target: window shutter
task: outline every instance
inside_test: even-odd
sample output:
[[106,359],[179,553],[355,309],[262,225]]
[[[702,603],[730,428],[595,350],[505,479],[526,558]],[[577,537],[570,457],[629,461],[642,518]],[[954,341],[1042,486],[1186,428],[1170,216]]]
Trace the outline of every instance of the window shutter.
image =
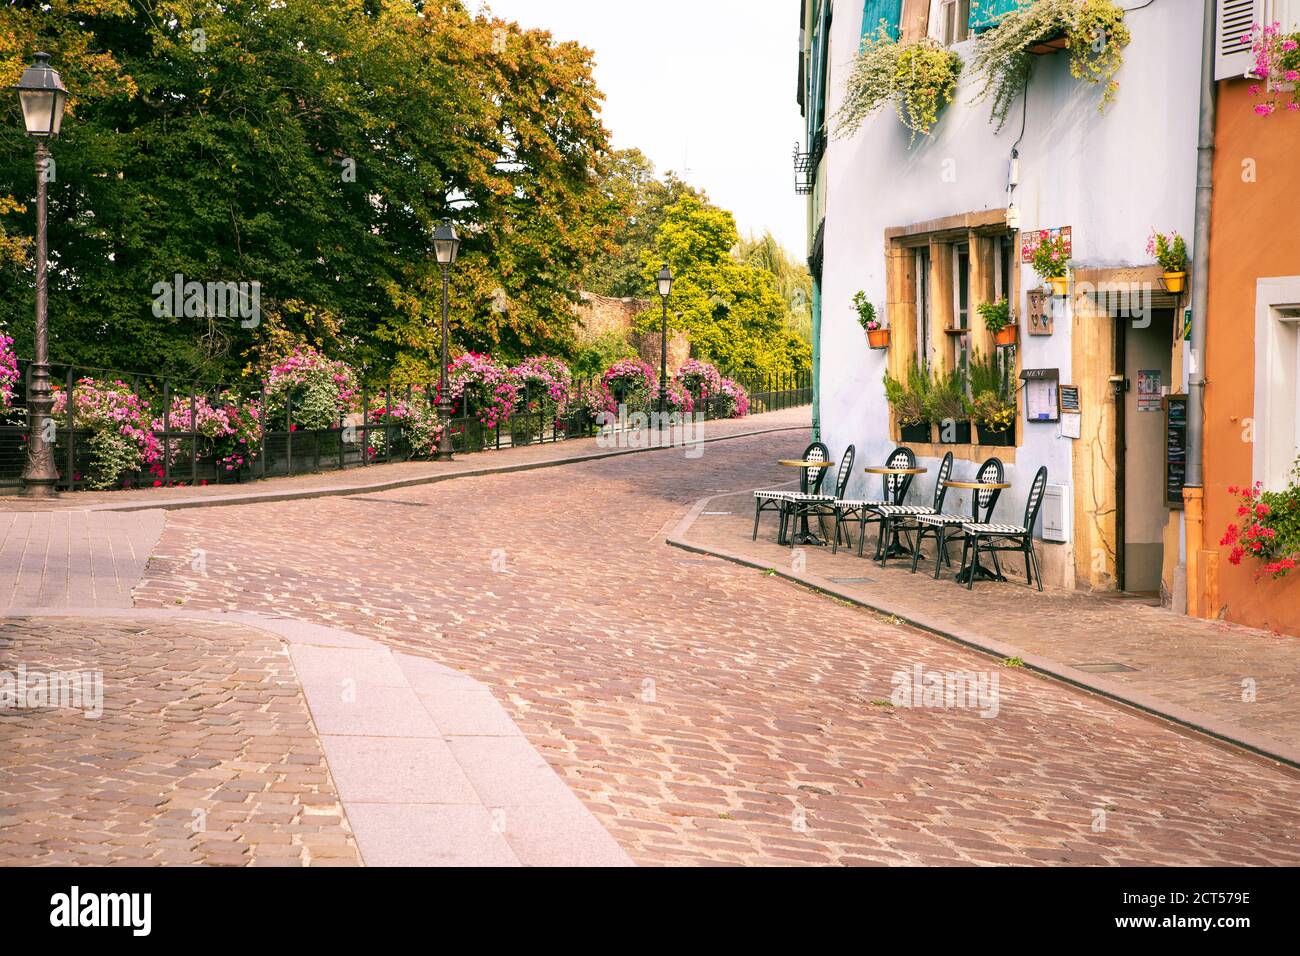
[[1017,0],[971,0],[968,24],[969,28],[972,33],[984,32],[994,26],[1001,17],[1015,9],[1019,5]]
[[1243,43],[1241,38],[1250,34],[1253,25],[1262,23],[1264,19],[1264,0],[1217,0],[1217,17],[1215,37],[1215,80],[1229,79],[1243,76],[1250,68],[1253,62],[1250,42]]
[[902,0],[865,0],[861,32],[862,36],[875,35],[883,19],[889,34],[896,41],[900,35],[900,24],[902,5]]

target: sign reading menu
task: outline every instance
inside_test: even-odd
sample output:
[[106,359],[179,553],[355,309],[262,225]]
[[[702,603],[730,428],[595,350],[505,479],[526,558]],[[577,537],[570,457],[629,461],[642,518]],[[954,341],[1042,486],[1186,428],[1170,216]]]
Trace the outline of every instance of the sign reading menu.
[[1172,509],[1183,509],[1183,492],[1186,470],[1187,453],[1186,446],[1188,396],[1184,395],[1168,395],[1166,399],[1166,424],[1165,505]]
[[1025,415],[1028,422],[1058,422],[1060,409],[1057,391],[1059,380],[1059,368],[1022,369],[1020,377],[1025,383]]

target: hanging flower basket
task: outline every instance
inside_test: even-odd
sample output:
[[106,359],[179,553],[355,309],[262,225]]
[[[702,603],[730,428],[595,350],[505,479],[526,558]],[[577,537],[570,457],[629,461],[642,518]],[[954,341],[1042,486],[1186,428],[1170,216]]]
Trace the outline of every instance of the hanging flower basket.
[[1054,295],[1058,297],[1063,297],[1067,295],[1069,281],[1067,276],[1060,276],[1058,277],[1050,277],[1049,280]]
[[1068,37],[1063,33],[1046,40],[1033,44],[1028,48],[1028,52],[1034,55],[1050,55],[1068,47]]
[[1184,291],[1186,278],[1186,272],[1165,272],[1162,276],[1162,282],[1167,292],[1174,293],[1180,293]]
[[880,328],[872,330],[868,330],[867,335],[869,347],[874,350],[885,350],[889,348],[891,337],[891,331],[887,328]]

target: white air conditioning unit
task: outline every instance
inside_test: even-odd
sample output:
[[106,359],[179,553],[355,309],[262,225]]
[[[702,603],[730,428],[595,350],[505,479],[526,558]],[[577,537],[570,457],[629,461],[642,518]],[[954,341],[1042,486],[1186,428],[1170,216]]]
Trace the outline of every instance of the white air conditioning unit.
[[1066,543],[1069,539],[1070,515],[1072,507],[1069,485],[1049,483],[1046,487],[1041,511],[1042,523],[1041,538],[1046,541]]

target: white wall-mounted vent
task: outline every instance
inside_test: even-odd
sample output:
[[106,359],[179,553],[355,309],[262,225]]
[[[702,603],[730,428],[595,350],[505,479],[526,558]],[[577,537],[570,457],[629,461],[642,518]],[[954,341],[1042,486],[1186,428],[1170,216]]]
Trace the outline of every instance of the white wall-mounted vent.
[[1071,502],[1070,485],[1049,483],[1045,489],[1041,512],[1042,520],[1041,538],[1046,541],[1065,543],[1069,540]]

